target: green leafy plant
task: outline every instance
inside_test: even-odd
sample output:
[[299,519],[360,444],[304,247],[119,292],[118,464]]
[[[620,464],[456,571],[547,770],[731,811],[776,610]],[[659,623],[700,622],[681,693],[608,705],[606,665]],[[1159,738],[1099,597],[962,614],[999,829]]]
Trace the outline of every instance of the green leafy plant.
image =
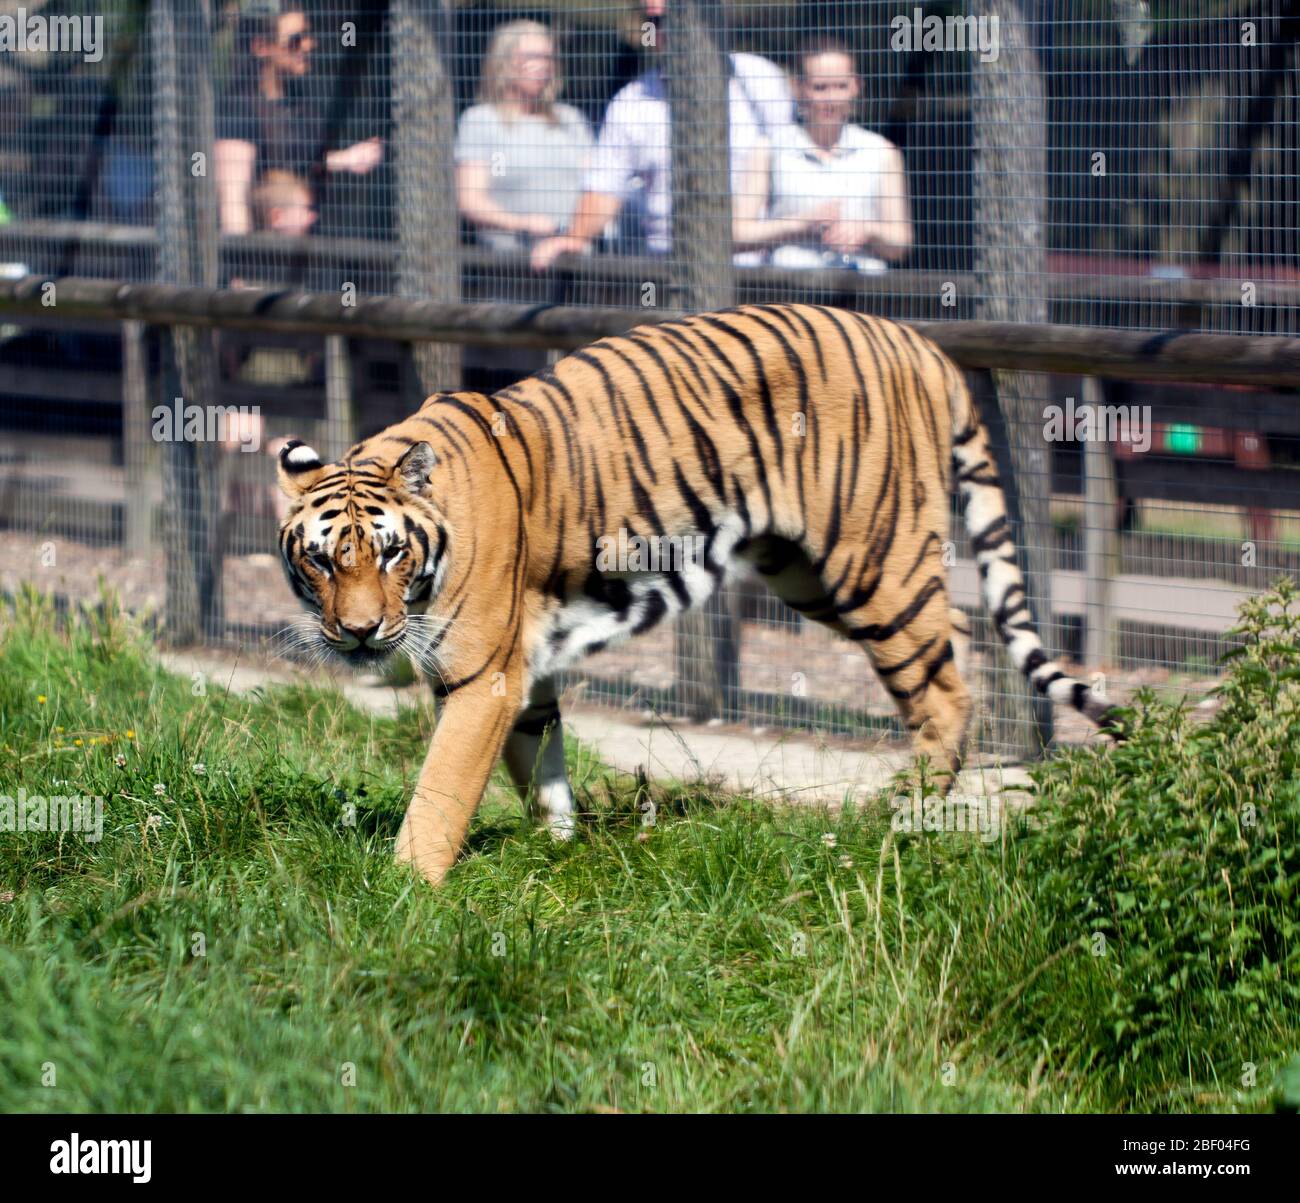
[[1149,690],[1139,694],[1128,715],[1129,739],[1117,747],[1075,750],[1039,769],[1035,828],[1022,847],[1022,872],[1037,883],[1037,906],[1058,944],[1075,943],[1107,988],[1098,1007],[1083,1015],[1088,1039],[1100,1060],[1129,1073],[1138,1062],[1176,1072],[1196,1052],[1204,1070],[1221,1074],[1255,1062],[1279,1016],[1300,1006],[1300,607],[1300,596],[1289,579],[1243,605],[1224,681],[1217,690],[1220,706],[1211,721],[1198,724],[1185,704],[1162,703]]

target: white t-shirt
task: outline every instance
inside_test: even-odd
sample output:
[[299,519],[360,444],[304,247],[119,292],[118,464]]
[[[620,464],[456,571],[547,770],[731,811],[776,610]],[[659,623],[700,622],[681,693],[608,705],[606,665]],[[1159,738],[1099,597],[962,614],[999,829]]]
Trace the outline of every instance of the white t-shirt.
[[[655,69],[624,86],[610,101],[583,190],[615,195],[625,203],[640,191],[648,248],[652,253],[665,253],[670,249],[671,183],[671,127],[666,85],[661,73]],[[741,186],[745,165],[761,139],[759,122],[736,77],[729,80],[729,144],[732,192]]]
[[[894,160],[895,148],[887,139],[858,125],[846,124],[829,159],[823,159],[805,129],[796,123],[772,136],[770,216],[775,219],[793,216],[831,200],[840,200],[842,217],[852,220],[878,220],[881,215],[882,186]],[[773,249],[771,260],[773,266],[795,268],[824,267],[825,249],[814,231],[800,239]],[[861,254],[853,256],[860,271],[885,271],[886,264],[880,259]]]

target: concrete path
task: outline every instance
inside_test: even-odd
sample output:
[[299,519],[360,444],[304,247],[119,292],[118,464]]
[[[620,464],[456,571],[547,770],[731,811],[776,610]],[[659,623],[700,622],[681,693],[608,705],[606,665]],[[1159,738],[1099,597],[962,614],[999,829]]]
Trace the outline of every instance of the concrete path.
[[[593,747],[604,762],[629,773],[644,765],[648,777],[687,781],[705,779],[760,798],[834,806],[871,797],[889,785],[894,774],[911,764],[910,751],[892,742],[870,747],[859,742],[772,730],[752,731],[738,728],[641,718],[624,711],[587,709],[565,712],[566,721],[576,736]],[[998,767],[990,761],[965,770],[953,792],[970,796],[990,796],[1028,784],[1028,775],[1021,767]]]
[[[838,807],[846,801],[870,797],[888,786],[893,775],[911,761],[907,750],[893,743],[869,746],[836,738],[818,738],[771,729],[750,730],[713,724],[704,725],[645,717],[631,711],[572,706],[564,708],[565,722],[574,736],[592,748],[600,761],[629,774],[643,768],[649,779],[684,781],[704,780],[755,796],[780,801]],[[235,659],[211,652],[160,654],[164,667],[187,678],[200,671],[208,683],[241,693],[266,684],[332,680],[355,707],[390,717],[402,707],[420,704],[428,697],[423,685],[395,688],[374,683],[373,679],[304,670],[288,664],[268,665]],[[997,797],[1006,792],[1008,802],[1023,800],[1029,774],[1020,766],[1000,766],[987,757],[963,773],[953,793],[970,797]]]

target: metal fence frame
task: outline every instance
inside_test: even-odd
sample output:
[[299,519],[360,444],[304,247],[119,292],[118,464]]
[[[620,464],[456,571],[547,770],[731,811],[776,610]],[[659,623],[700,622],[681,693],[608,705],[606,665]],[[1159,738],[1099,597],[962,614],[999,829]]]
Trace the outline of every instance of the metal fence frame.
[[[149,406],[141,363],[144,330],[151,325],[171,331],[238,330],[323,337],[334,369],[327,376],[326,407],[340,427],[340,448],[348,441],[350,402],[345,381],[349,338],[370,337],[420,344],[471,344],[569,349],[644,324],[674,319],[678,312],[631,309],[435,303],[390,297],[345,299],[336,295],[70,279],[50,281],[34,278],[0,283],[0,315],[75,324],[89,320],[121,323],[125,354],[124,395],[126,443],[148,439],[143,418]],[[991,373],[1008,370],[1080,374],[1093,381],[1103,378],[1293,386],[1300,380],[1300,340],[1173,331],[1164,334],[1010,322],[910,322],[983,383],[987,419],[1002,426],[994,441],[1006,450],[1008,439]],[[1115,653],[1109,613],[1111,581],[1119,567],[1114,539],[1114,471],[1107,448],[1100,447],[1087,460],[1083,549],[1086,585],[1086,655],[1091,663],[1109,663]],[[179,644],[216,635],[198,601],[220,581],[220,563],[206,563],[192,546],[193,514],[205,506],[201,482],[195,476],[173,479],[171,487],[183,494],[167,507],[167,634]],[[704,645],[677,657],[677,680],[694,673],[712,689],[718,680],[716,656],[737,657],[738,640],[732,630],[734,610],[725,607],[712,617]],[[698,717],[735,717],[741,708],[735,696],[675,691],[656,698],[657,707]],[[1022,539],[1024,499],[1051,489],[1043,472],[1019,470],[1009,459],[1000,466]],[[1039,751],[1052,736],[1050,720],[1025,727],[1023,717],[1003,724],[1001,739],[1025,756]],[[127,507],[127,541],[138,546],[149,523],[138,507]],[[1039,614],[1052,610],[1046,569],[1035,579],[1030,595]],[[812,708],[791,705],[788,718],[797,726],[815,717]],[[127,467],[137,473],[144,452],[126,445]],[[1012,676],[1020,690],[1022,708],[1031,705],[1027,690]],[[1099,396],[1085,391],[1084,403],[1095,403]],[[734,662],[727,669],[738,691]]]
[[[805,297],[909,320],[979,378],[1008,461],[1001,466],[1019,522],[1030,602],[1051,613],[1050,470],[1033,422],[1047,372],[1102,378],[1294,386],[1300,379],[1300,343],[1282,337],[1205,332],[1228,328],[1292,332],[1300,309],[1300,281],[1265,264],[1235,269],[1224,237],[1246,200],[1253,162],[1285,93],[1300,21],[1292,5],[1266,15],[1267,43],[1239,76],[1249,95],[1233,96],[1220,172],[1206,177],[1210,210],[1196,253],[1215,270],[1213,279],[1124,278],[1052,263],[1046,251],[1049,99],[1038,60],[1050,50],[1052,27],[1039,0],[983,0],[1004,31],[1000,57],[970,63],[972,250],[969,272],[893,271],[885,275],[736,267],[729,252],[727,136],[722,0],[673,0],[663,67],[672,111],[673,214],[680,252],[661,258],[566,257],[547,277],[530,278],[525,259],[461,246],[450,171],[456,122],[451,3],[446,0],[399,0],[357,8],[360,51],[339,73],[330,113],[343,114],[388,20],[396,174],[394,240],[297,238],[219,234],[212,179],[190,167],[214,147],[214,67],[208,50],[219,19],[212,0],[140,0],[135,27],[100,106],[98,125],[113,123],[118,77],[146,43],[153,70],[153,169],[158,190],[157,229],[25,219],[0,228],[0,252],[39,252],[56,274],[0,283],[0,313],[31,321],[121,323],[127,476],[138,483],[145,459],[139,447],[151,387],[144,352],[147,328],[165,333],[161,395],[200,401],[216,386],[215,330],[325,338],[325,409],[346,429],[348,339],[365,337],[410,343],[409,401],[456,383],[459,345],[568,349],[635,325],[744,300]],[[177,644],[220,635],[223,556],[217,462],[208,448],[183,443],[165,448],[167,636]],[[677,656],[678,706],[697,717],[736,713],[735,613],[721,597],[709,612],[680,624]],[[1118,554],[1109,537],[1115,490],[1109,453],[1086,457],[1082,500],[1089,613],[1103,615]],[[234,290],[217,287],[230,263],[275,263],[285,288]],[[1051,715],[1020,689],[1022,751],[1031,752],[1051,738]],[[147,543],[151,522],[141,503],[127,507],[126,544]],[[101,166],[97,142],[82,170],[80,210]],[[149,282],[132,281],[113,268],[124,256],[148,264]],[[505,278],[535,304],[489,303]],[[1107,623],[1089,623],[1089,655],[1105,659]],[[309,267],[341,285],[335,292],[300,290]],[[890,128],[917,97],[907,86],[895,96]],[[1127,330],[1070,324],[1111,312]],[[356,280],[377,282],[390,296],[366,296]],[[68,272],[93,268],[109,278],[77,279]],[[319,151],[319,167],[339,125],[335,121]],[[656,303],[636,303],[648,283]]]

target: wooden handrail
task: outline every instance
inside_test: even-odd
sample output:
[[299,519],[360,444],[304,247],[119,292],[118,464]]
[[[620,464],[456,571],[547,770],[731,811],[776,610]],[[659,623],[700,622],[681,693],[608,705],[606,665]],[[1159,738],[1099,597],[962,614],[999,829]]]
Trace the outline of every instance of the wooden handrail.
[[[257,289],[233,290],[73,278],[46,281],[36,276],[0,283],[0,313],[76,319],[136,320],[156,325],[239,329],[324,336],[333,334],[411,342],[435,341],[498,346],[575,349],[598,338],[682,316],[673,310],[480,303],[454,304],[360,296],[350,305],[342,295]],[[1140,332],[1076,326],[969,321],[911,322],[963,367],[973,369],[998,368],[1119,378],[1300,387],[1300,340],[1288,337],[1208,334],[1180,331]]]

